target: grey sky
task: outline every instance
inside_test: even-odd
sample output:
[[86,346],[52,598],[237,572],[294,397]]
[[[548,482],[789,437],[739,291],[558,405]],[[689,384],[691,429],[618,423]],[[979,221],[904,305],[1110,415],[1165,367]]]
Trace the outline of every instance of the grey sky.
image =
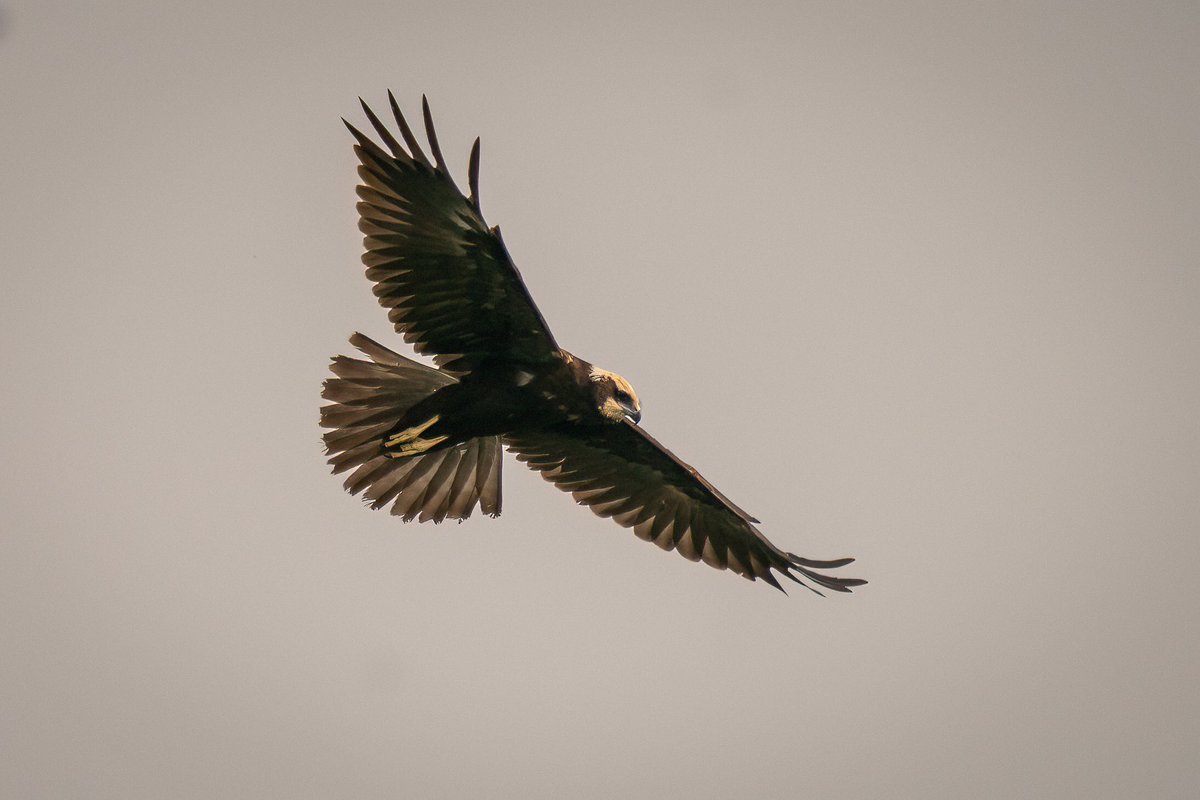
[[[0,441],[8,471],[0,495],[0,796],[29,798],[754,797],[1192,798],[1200,781],[1200,595],[1194,575],[1200,551],[1200,9],[1191,3],[945,3],[583,4],[38,2],[0,8],[0,352],[5,373]],[[344,494],[321,458],[316,413],[327,361],[356,329],[402,350],[360,271],[351,141],[337,117],[362,121],[355,95],[380,104],[390,86],[413,113],[429,94],[444,151],[463,180],[470,140],[482,135],[481,198],[562,346],[630,379],[643,401],[643,425],[753,514],[776,544],[811,557],[858,556],[850,570],[872,583],[850,597],[789,596],[663,553],[575,504],[508,457],[504,517],[436,527],[404,525]]]

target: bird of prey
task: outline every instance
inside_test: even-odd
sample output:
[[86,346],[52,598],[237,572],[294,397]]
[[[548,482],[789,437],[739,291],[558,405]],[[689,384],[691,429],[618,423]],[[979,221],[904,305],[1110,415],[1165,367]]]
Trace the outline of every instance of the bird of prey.
[[360,98],[363,110],[382,145],[343,120],[357,142],[360,228],[364,237],[366,274],[396,329],[418,354],[431,356],[437,368],[410,360],[357,332],[350,340],[369,360],[335,356],[323,388],[321,418],[327,455],[335,473],[351,470],[345,489],[407,521],[465,520],[476,506],[493,517],[501,511],[501,447],[600,516],[609,518],[659,547],[783,590],[772,570],[818,593],[816,586],[845,593],[866,581],[822,574],[854,559],[812,560],[779,549],[757,530],[754,519],[640,427],[640,399],[627,381],[560,348],[509,255],[498,229],[485,224],[479,202],[479,139],[474,142],[468,165],[469,196],[460,191],[446,167],[425,98],[421,106],[430,157],[424,152],[390,91],[389,103],[402,143]]

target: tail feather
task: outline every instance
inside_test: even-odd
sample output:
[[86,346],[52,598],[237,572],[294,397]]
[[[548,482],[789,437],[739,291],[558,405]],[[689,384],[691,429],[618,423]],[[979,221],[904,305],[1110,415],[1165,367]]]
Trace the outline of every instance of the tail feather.
[[418,517],[427,490],[437,469],[441,465],[442,459],[426,457],[422,457],[420,461],[414,466],[407,477],[407,483],[406,490],[399,495],[392,508],[391,514],[401,516],[406,522]]
[[335,377],[325,380],[321,396],[331,402],[321,408],[321,426],[329,429],[322,437],[334,474],[353,470],[344,482],[347,492],[361,495],[375,510],[391,504],[391,513],[410,520],[441,522],[445,519],[467,519],[478,504],[484,513],[496,517],[500,512],[500,441],[498,437],[479,438],[434,452],[398,459],[385,457],[381,442],[409,408],[456,379],[438,370],[401,356],[357,332],[349,341],[372,360],[366,361],[343,356],[334,357],[330,367]]
[[424,522],[441,513],[443,520],[449,508],[449,496],[453,487],[452,480],[462,462],[461,456],[457,458],[443,458],[435,470],[431,471],[432,477],[421,500],[418,521]]
[[364,458],[374,452],[373,448],[365,449],[361,454],[355,453],[356,447],[354,442],[360,442],[365,440],[368,445],[374,444],[376,440],[382,440],[392,426],[389,422],[384,421],[367,428],[345,428],[328,432],[324,437],[325,443],[330,452],[350,447],[338,456],[338,462],[331,461],[335,467],[334,472],[338,473],[361,462],[351,463],[355,457]]
[[[409,365],[424,366],[419,363],[405,357],[376,342],[363,334],[357,332],[350,337],[349,342],[355,347],[368,356],[374,363],[398,367]],[[431,371],[441,375],[436,369]]]
[[474,453],[468,452],[460,462],[452,482],[450,491],[452,498],[449,502],[447,515],[452,516],[470,507],[478,501],[479,495],[476,483],[479,462],[476,442],[472,441],[469,445],[469,449],[475,449]]

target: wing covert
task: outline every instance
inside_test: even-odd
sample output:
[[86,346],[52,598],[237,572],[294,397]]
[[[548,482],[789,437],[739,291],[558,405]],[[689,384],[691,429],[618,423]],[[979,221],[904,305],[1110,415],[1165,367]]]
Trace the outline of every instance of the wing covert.
[[423,101],[424,122],[433,162],[425,155],[390,91],[389,100],[402,141],[402,145],[364,102],[363,109],[387,151],[346,121],[357,142],[354,149],[360,160],[359,213],[365,251],[362,259],[380,304],[389,309],[389,320],[418,353],[431,355],[441,368],[459,377],[487,359],[500,359],[533,364],[550,359],[558,347],[502,242],[498,228],[488,228],[481,215],[478,200],[478,139],[472,150],[469,165],[470,198],[461,194],[444,163],[427,103]]

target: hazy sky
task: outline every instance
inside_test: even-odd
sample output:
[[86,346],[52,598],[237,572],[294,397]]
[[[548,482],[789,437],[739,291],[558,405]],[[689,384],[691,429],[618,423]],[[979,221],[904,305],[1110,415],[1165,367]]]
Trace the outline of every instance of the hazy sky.
[[[1194,3],[696,3],[658,4],[103,2],[0,3],[0,344],[4,377],[0,517],[0,796],[18,798],[1065,798],[1194,798],[1200,775],[1200,89],[1200,6]],[[351,141],[338,116],[361,122],[356,95],[380,104],[391,87],[414,114],[429,94],[445,152],[463,182],[470,140],[482,135],[481,197],[562,345],[634,383],[648,429],[755,516],[778,545],[813,558],[859,557],[845,572],[872,581],[853,596],[789,596],[663,552],[580,507],[507,456],[504,517],[437,526],[406,525],[345,495],[320,454],[317,406],[328,359],[356,329],[402,350],[360,269]]]

